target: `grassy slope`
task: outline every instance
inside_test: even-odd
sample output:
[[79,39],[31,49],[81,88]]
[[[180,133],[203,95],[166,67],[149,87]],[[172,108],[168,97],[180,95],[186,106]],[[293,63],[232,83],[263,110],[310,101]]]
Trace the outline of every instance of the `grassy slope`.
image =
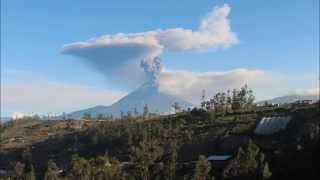
[[[43,172],[49,159],[54,159],[61,168],[67,168],[70,159],[73,153],[77,153],[86,157],[90,157],[104,154],[106,150],[111,155],[122,161],[128,161],[128,130],[134,134],[138,131],[137,126],[145,126],[150,125],[165,129],[169,126],[179,127],[178,138],[180,146],[179,157],[179,162],[188,162],[196,160],[200,154],[208,155],[212,154],[233,153],[244,143],[250,138],[254,139],[257,144],[266,152],[268,160],[271,162],[271,169],[274,173],[274,177],[281,178],[289,177],[287,173],[296,173],[298,177],[300,174],[295,170],[298,168],[310,169],[310,164],[309,166],[298,164],[293,165],[293,160],[302,161],[303,159],[312,160],[314,149],[314,145],[307,143],[314,124],[319,124],[319,111],[318,107],[312,106],[296,109],[276,110],[262,111],[257,113],[247,112],[215,117],[213,113],[202,112],[182,113],[176,115],[157,117],[153,117],[152,120],[144,121],[141,119],[134,121],[119,121],[115,122],[93,121],[75,121],[71,120],[51,121],[26,121],[13,124],[5,128],[1,135],[0,170],[10,168],[10,162],[21,160],[22,151],[26,148],[30,147],[33,157],[33,161],[37,171]],[[288,129],[284,132],[268,136],[257,136],[252,133],[258,121],[261,117],[270,115],[290,115],[294,118]],[[300,151],[296,150],[297,145],[301,145],[304,149]]]

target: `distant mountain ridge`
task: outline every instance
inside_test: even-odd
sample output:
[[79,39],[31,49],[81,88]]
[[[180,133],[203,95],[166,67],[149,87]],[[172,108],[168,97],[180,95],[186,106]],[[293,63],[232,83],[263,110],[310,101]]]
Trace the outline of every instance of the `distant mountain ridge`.
[[98,114],[111,115],[111,114],[115,117],[119,117],[121,112],[127,113],[129,111],[133,112],[135,108],[136,108],[140,115],[143,111],[143,109],[146,103],[150,112],[159,113],[167,113],[172,111],[172,107],[173,103],[178,102],[181,108],[185,109],[194,105],[178,97],[163,93],[159,91],[157,86],[151,83],[146,83],[137,89],[113,104],[109,106],[97,106],[90,108],[70,113],[69,116],[76,118],[81,118],[86,113],[90,113],[95,118]]
[[276,104],[292,103],[296,101],[305,100],[312,100],[314,102],[318,100],[319,100],[319,95],[315,94],[290,94],[292,95],[288,95],[274,98],[269,100],[265,100],[257,102],[257,104],[262,104],[266,102]]

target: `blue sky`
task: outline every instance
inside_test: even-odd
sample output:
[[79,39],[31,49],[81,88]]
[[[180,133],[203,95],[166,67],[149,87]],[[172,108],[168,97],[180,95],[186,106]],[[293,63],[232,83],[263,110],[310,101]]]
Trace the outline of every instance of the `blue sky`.
[[[114,77],[107,77],[89,67],[78,59],[61,53],[62,46],[67,43],[81,41],[107,34],[114,34],[119,32],[128,33],[142,32],[151,30],[181,27],[189,29],[197,29],[200,20],[215,6],[220,6],[226,3],[232,8],[229,16],[231,29],[238,35],[239,43],[222,50],[171,52],[163,52],[162,57],[164,66],[169,69],[178,69],[199,72],[224,72],[239,68],[262,70],[284,79],[285,83],[277,81],[273,85],[280,88],[271,92],[260,91],[261,99],[274,96],[286,94],[291,90],[305,90],[318,88],[319,66],[319,0],[308,0],[258,1],[254,0],[246,1],[233,0],[225,1],[220,0],[178,1],[165,0],[161,1],[150,0],[146,1],[67,1],[61,0],[51,1],[31,0],[27,1],[11,0],[1,1],[1,73],[2,87],[15,84],[27,84],[35,79],[39,80],[85,87],[99,91],[109,90],[121,97],[125,92],[129,92],[134,87],[114,81]],[[6,116],[15,111],[29,112],[33,110],[25,105],[11,105],[10,95],[3,89],[2,96],[8,96],[6,101],[2,102],[1,115]],[[43,113],[50,111],[61,112],[62,110],[45,103],[41,109],[34,107],[34,112]],[[95,101],[89,103],[79,101],[79,106],[63,106],[67,111],[94,105]],[[105,104],[108,104],[115,100],[114,98]],[[35,105],[41,106],[41,102]],[[277,82],[282,84],[277,86]]]

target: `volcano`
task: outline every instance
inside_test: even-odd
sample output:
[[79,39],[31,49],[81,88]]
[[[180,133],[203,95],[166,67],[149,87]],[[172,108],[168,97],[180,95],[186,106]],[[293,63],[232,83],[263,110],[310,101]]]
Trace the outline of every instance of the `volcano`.
[[158,87],[152,83],[146,83],[134,91],[130,93],[113,104],[109,106],[101,106],[101,105],[86,109],[70,113],[69,116],[76,118],[82,118],[85,113],[90,113],[93,118],[100,114],[107,115],[112,115],[115,117],[120,117],[121,111],[125,113],[129,111],[133,112],[135,108],[141,115],[143,112],[143,107],[147,104],[149,112],[156,113],[169,113],[173,111],[172,105],[177,102],[182,109],[186,109],[193,106],[193,104],[182,99],[178,97],[164,93],[159,91]]

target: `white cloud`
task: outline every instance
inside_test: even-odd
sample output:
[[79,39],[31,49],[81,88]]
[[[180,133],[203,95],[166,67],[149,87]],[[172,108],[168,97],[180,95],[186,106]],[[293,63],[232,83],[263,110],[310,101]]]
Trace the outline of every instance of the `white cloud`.
[[1,109],[2,113],[9,114],[15,111],[18,111],[28,113],[32,112],[41,114],[51,112],[57,113],[73,111],[98,105],[108,105],[114,102],[125,95],[126,93],[123,92],[92,88],[85,86],[79,85],[67,84],[59,82],[54,82],[46,80],[40,80],[30,80],[18,83],[17,82],[10,84],[2,84],[1,89]]
[[26,114],[19,112],[14,112],[13,111],[12,116],[11,118],[16,120],[19,119],[24,118],[22,117],[28,116]]
[[224,48],[237,43],[238,41],[237,35],[231,31],[230,23],[228,17],[231,7],[226,4],[219,7],[214,7],[200,22],[198,29],[194,30],[182,28],[175,28],[163,30],[161,29],[138,33],[120,33],[112,35],[106,35],[85,41],[78,42],[67,44],[63,46],[63,53],[83,58],[92,66],[100,72],[107,76],[114,76],[130,81],[128,82],[140,84],[146,78],[140,65],[141,59],[148,59],[152,61],[153,58],[160,55],[164,52],[175,52],[189,50],[200,50]]
[[225,91],[228,89],[238,88],[246,84],[257,92],[262,91],[263,93],[263,89],[268,89],[275,86],[275,80],[272,75],[264,71],[260,70],[236,69],[231,71],[221,72],[196,72],[181,70],[171,70],[165,69],[162,73],[159,80],[159,85],[160,91],[181,97],[194,103],[198,104],[201,98],[202,90],[206,90],[207,97],[211,96],[220,91]]
[[224,47],[238,43],[237,35],[231,31],[230,23],[228,18],[231,8],[227,3],[220,7],[215,7],[202,19],[198,28],[196,31],[190,29],[180,28],[175,28],[163,30],[159,29],[157,30],[138,33],[130,33],[126,34],[122,33],[118,33],[113,35],[106,35],[85,41],[77,42],[64,45],[63,51],[67,53],[71,53],[76,50],[99,46],[97,47],[112,45],[121,45],[128,44],[128,46],[142,45],[151,46],[158,50],[155,54],[161,53],[161,49],[168,51],[176,51],[198,49]]
[[289,92],[289,94],[304,95],[319,95],[320,93],[320,88],[313,88],[309,89],[297,89]]
[[162,31],[158,31],[155,36],[160,45],[164,46],[164,50],[171,51],[194,50],[199,49],[222,48],[235,44],[239,41],[235,33],[231,31],[230,23],[228,17],[231,9],[229,5],[226,4],[220,7],[215,7],[209,12],[207,16],[202,19],[198,28],[196,31],[189,29],[180,28],[170,29]]

